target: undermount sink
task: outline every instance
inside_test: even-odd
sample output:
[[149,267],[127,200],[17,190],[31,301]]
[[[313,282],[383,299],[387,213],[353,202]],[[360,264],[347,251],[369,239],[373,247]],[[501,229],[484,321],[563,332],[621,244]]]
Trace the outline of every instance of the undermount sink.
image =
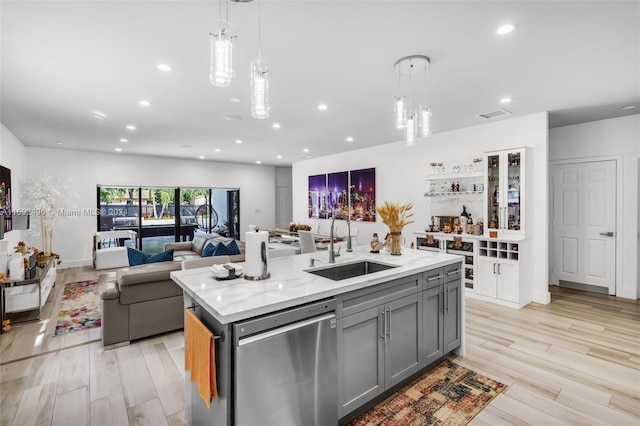
[[379,272],[397,267],[398,266],[369,261],[359,261],[359,262],[337,265],[314,270],[305,270],[307,272],[336,281]]

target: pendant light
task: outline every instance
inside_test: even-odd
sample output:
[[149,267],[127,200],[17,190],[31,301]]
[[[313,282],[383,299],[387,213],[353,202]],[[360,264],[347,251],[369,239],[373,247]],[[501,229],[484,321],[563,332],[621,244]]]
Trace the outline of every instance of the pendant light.
[[[413,108],[411,85],[413,71],[423,69],[425,74],[425,94],[426,92],[426,70],[430,62],[429,57],[422,55],[411,55],[398,59],[394,65],[398,72],[399,80],[400,96],[395,98],[395,120],[396,128],[404,128],[404,141],[407,146],[414,146],[418,137],[428,137],[431,133],[431,107],[427,106],[426,102],[421,102],[417,111]],[[403,73],[409,74],[409,85],[408,96],[403,96],[401,82]]]
[[214,86],[221,87],[228,87],[235,78],[235,72],[233,71],[232,56],[232,41],[233,37],[229,34],[228,29],[229,24],[228,19],[228,1],[225,1],[226,5],[226,19],[222,20],[222,0],[220,0],[220,18],[214,26],[214,31],[210,33],[210,81]]
[[251,82],[251,111],[252,117],[259,119],[265,119],[269,117],[269,98],[268,69],[261,57],[261,1],[258,0],[258,59],[250,62]]

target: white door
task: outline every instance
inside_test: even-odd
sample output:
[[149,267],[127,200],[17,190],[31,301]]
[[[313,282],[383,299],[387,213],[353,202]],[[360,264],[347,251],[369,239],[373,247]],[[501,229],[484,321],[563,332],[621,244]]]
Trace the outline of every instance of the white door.
[[615,294],[616,234],[616,161],[611,160],[557,165],[553,176],[554,194],[554,211],[553,224],[554,258],[551,264],[556,277],[560,280],[606,288],[611,295]]

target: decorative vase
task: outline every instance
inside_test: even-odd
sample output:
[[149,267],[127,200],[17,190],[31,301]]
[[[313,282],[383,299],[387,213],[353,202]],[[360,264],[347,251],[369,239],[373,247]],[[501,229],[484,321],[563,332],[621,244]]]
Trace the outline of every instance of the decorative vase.
[[401,249],[402,245],[401,238],[402,240],[401,232],[392,232],[394,231],[390,232],[390,237],[391,241],[390,252],[391,255],[401,255]]

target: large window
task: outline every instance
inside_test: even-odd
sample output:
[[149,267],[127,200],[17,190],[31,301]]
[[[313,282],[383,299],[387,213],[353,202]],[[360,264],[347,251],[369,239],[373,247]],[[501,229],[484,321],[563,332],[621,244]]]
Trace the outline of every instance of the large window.
[[239,238],[239,189],[209,188],[164,188],[116,187],[98,186],[98,205],[100,213],[98,217],[97,229],[101,231],[114,230],[135,230],[138,234],[138,247],[148,253],[154,254],[162,251],[165,244],[175,241],[191,241],[197,232],[216,233],[234,238]]

